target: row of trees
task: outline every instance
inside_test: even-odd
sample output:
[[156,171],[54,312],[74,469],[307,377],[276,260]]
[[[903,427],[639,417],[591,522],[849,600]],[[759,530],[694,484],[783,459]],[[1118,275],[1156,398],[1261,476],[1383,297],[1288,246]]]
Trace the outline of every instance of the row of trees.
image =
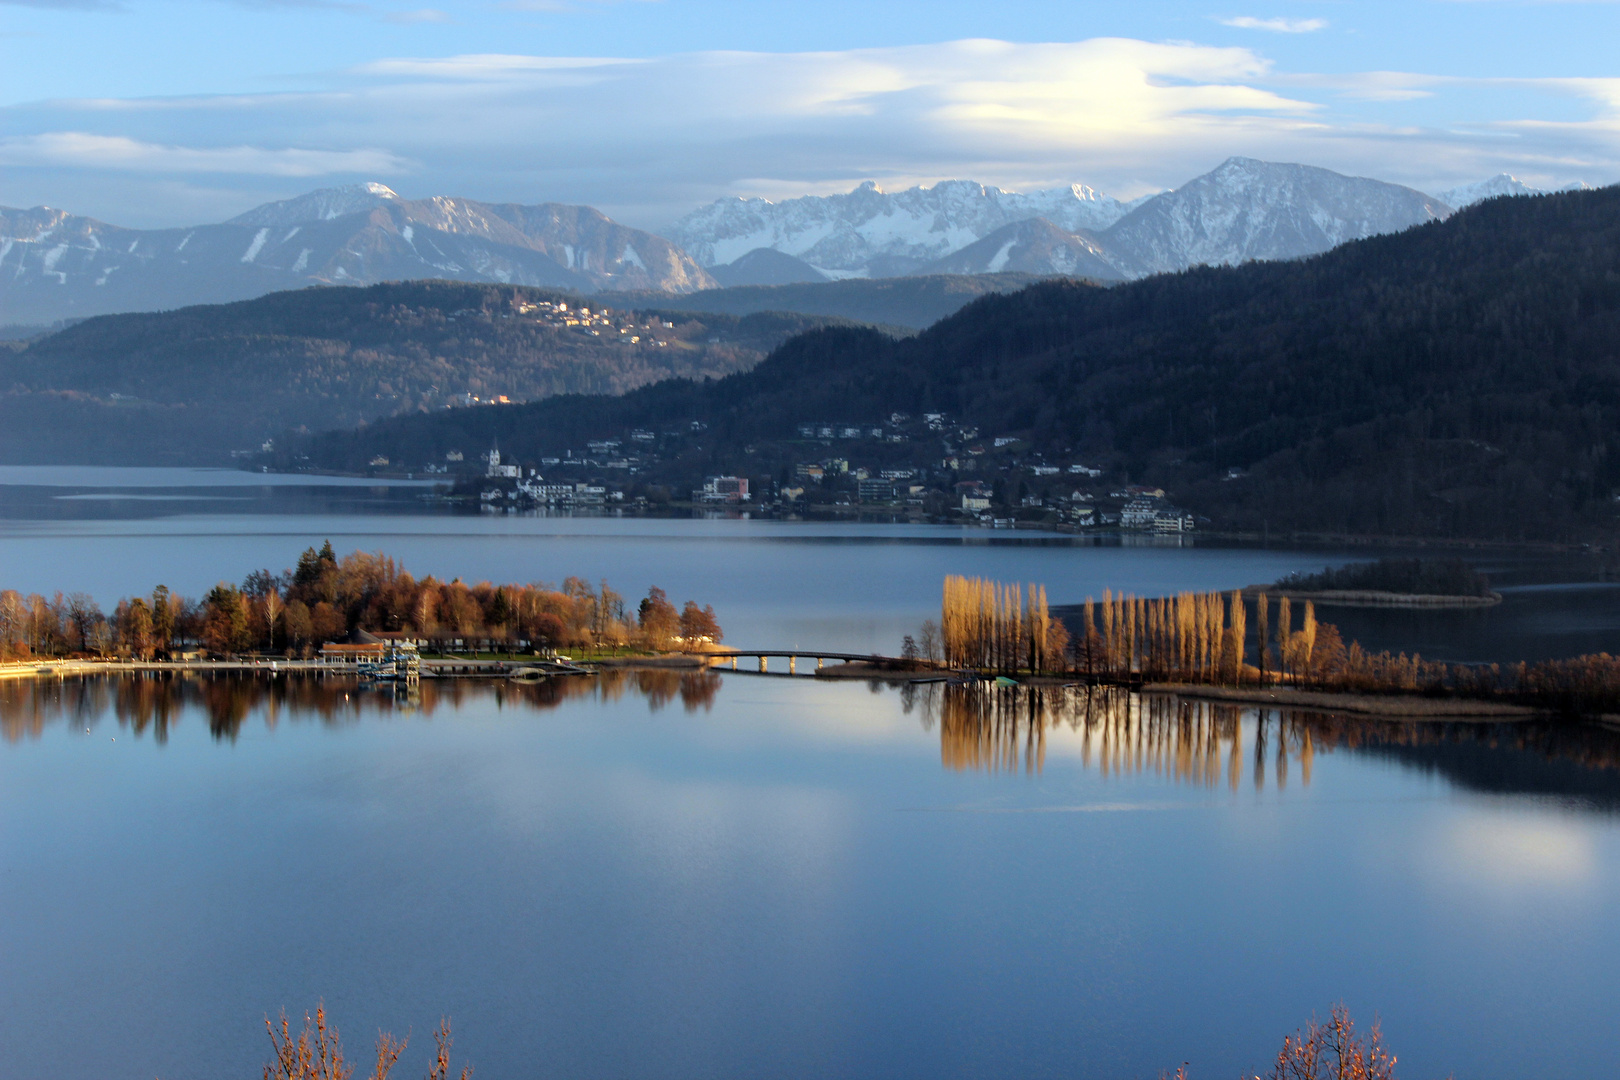
[[1049,611],[1044,586],[1007,585],[976,578],[950,576],[945,579],[941,622],[924,624],[921,644],[907,645],[919,658],[942,659],[950,666],[1002,672],[1082,672],[1103,680],[1136,678],[1231,683],[1260,679],[1280,668],[1287,678],[1309,670],[1320,642],[1338,650],[1336,630],[1316,620],[1313,602],[1304,602],[1300,629],[1293,629],[1291,601],[1278,599],[1276,637],[1272,642],[1268,623],[1272,605],[1264,594],[1256,602],[1260,644],[1258,669],[1246,665],[1247,605],[1239,593],[1183,593],[1173,597],[1147,599],[1106,591],[1100,603],[1087,598],[1076,635]]
[[[1274,678],[1296,683],[1313,681],[1344,660],[1345,651],[1336,627],[1317,621],[1313,601],[1303,602],[1298,630],[1293,627],[1293,603],[1285,596],[1273,600],[1263,592],[1253,600],[1256,619],[1255,664],[1249,665],[1248,603],[1237,590],[1229,594],[1185,592],[1172,597],[1146,599],[1105,590],[1101,604],[1087,598],[1071,658],[1072,668],[1103,679],[1129,677],[1237,685],[1247,682],[1267,683]],[[1272,628],[1272,611],[1276,613],[1275,632]]]
[[[1168,681],[1233,686],[1278,684],[1331,691],[1416,693],[1505,699],[1574,713],[1620,712],[1620,658],[1602,654],[1532,664],[1476,665],[1429,662],[1416,655],[1366,652],[1357,642],[1346,645],[1336,627],[1318,620],[1313,602],[1303,602],[1295,625],[1295,606],[1287,596],[1198,593],[1148,599],[1105,591],[1102,601],[1086,600],[1073,633],[1048,611],[1044,589],[952,576],[945,579],[941,623],[925,622],[920,642],[907,637],[906,656],[984,672],[1078,674],[1099,682]],[[1256,628],[1248,629],[1251,606]]]
[[145,659],[192,646],[227,655],[252,650],[303,654],[328,641],[347,639],[356,631],[409,634],[445,648],[482,649],[634,646],[658,649],[718,642],[724,636],[712,607],[689,601],[679,609],[655,586],[633,610],[605,581],[596,586],[571,576],[558,588],[544,583],[500,585],[413,577],[387,554],[356,552],[338,559],[329,544],[306,550],[292,569],[276,575],[264,569],[250,573],[239,587],[220,582],[201,601],[180,597],[161,585],[148,597],[123,598],[108,617],[87,594],[24,597],[13,591],[0,592],[0,657],[119,653]]
[[[1044,586],[1031,585],[1027,588],[954,575],[946,577],[938,641],[947,665],[999,671],[1045,671],[1059,666],[1069,647],[1069,636],[1062,622],[1050,616]],[[931,626],[924,628],[924,649],[931,660],[935,656],[935,632]]]

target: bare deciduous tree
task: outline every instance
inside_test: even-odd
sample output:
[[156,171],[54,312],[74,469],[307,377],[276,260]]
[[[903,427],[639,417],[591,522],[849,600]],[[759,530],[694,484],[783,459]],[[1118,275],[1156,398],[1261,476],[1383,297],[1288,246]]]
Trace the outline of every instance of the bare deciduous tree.
[[[318,1005],[313,1020],[306,1012],[303,1030],[295,1038],[284,1010],[280,1013],[279,1026],[266,1017],[265,1023],[272,1043],[273,1061],[264,1067],[263,1080],[350,1080],[355,1068],[346,1061],[337,1029],[328,1026],[323,1003]],[[367,1080],[387,1080],[408,1045],[409,1039],[395,1039],[390,1033],[379,1032],[376,1044],[376,1063]],[[442,1018],[435,1032],[436,1053],[427,1080],[448,1080],[450,1073],[451,1028],[448,1018]],[[458,1080],[470,1080],[472,1066],[462,1066]]]

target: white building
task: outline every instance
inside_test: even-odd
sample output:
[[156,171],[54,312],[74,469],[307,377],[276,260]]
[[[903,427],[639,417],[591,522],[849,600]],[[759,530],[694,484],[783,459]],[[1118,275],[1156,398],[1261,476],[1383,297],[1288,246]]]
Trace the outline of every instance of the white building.
[[492,448],[485,456],[487,464],[486,473],[486,478],[508,478],[515,479],[521,476],[520,466],[511,464],[503,465],[501,461],[501,456],[498,449]]

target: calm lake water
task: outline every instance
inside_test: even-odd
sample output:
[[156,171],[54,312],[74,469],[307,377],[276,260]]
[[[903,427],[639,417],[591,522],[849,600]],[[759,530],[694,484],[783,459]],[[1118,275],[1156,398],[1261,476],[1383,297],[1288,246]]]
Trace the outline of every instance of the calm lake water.
[[[1380,1013],[1405,1077],[1589,1077],[1620,1072],[1610,1029],[1620,990],[1620,744],[1600,728],[1353,724],[1074,696],[949,698],[944,692],[729,674],[704,678],[657,673],[536,687],[428,683],[414,702],[336,682],[226,679],[0,682],[0,1078],[195,1080],[256,1076],[265,1057],[264,1014],[326,1002],[354,1052],[380,1027],[414,1034],[407,1076],[421,1072],[433,1023],[447,1013],[479,1077],[1150,1077],[1189,1060],[1195,1080],[1263,1069],[1285,1033],[1342,998],[1364,1022]],[[889,651],[936,608],[946,572],[1046,583],[1055,603],[1121,588],[1142,594],[1239,586],[1368,554],[1102,542],[1021,532],[866,524],[458,515],[422,498],[423,488],[167,470],[0,470],[0,587],[91,592],[106,604],[161,582],[192,596],[255,567],[284,568],[312,543],[395,553],[413,573],[523,581],[603,577],[631,596],[653,584],[715,606],[733,644]],[[1620,595],[1567,562],[1492,556],[1504,604],[1468,613],[1322,611],[1364,643],[1448,659],[1525,659],[1620,647]]]
[[[1093,538],[1020,531],[922,525],[468,514],[423,499],[428,486],[207,470],[0,466],[0,585],[27,592],[88,591],[106,606],[162,583],[186,595],[199,596],[220,580],[239,582],[251,568],[288,568],[302,550],[330,538],[337,552],[387,550],[417,576],[557,583],[570,574],[608,582],[633,600],[657,584],[679,603],[689,598],[714,605],[731,643],[744,647],[896,652],[902,636],[938,612],[941,580],[949,572],[1045,584],[1053,604],[1077,603],[1110,589],[1143,595],[1235,588],[1378,553],[1243,547],[1142,538]],[[1325,609],[1321,615],[1370,648],[1415,651],[1434,659],[1493,662],[1620,650],[1620,590],[1588,580],[1592,568],[1574,561],[1495,555],[1478,559],[1507,596],[1502,606],[1478,612],[1423,613]]]
[[1354,724],[1257,716],[1150,699],[961,695],[743,675],[693,677],[664,672],[538,688],[428,684],[415,704],[346,684],[237,679],[0,684],[0,1036],[7,1077],[91,1080],[253,1077],[266,1056],[262,1016],[324,1002],[356,1051],[381,1027],[415,1033],[409,1074],[421,1070],[428,1031],[446,1013],[480,1077],[1149,1077],[1189,1060],[1196,1078],[1262,1069],[1284,1033],[1341,998],[1365,1021],[1380,1013],[1405,1077],[1592,1077],[1620,1071],[1611,1014],[1620,993],[1620,740],[1599,730]]

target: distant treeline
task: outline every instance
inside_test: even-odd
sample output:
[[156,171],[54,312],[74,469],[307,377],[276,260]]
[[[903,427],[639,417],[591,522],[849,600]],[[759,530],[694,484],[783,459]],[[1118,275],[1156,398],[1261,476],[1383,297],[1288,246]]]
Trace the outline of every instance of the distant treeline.
[[328,542],[319,550],[307,548],[294,568],[278,575],[265,570],[250,573],[239,587],[221,582],[200,600],[186,599],[159,585],[149,597],[123,598],[109,616],[85,593],[23,596],[14,590],[0,591],[0,659],[41,656],[122,654],[144,659],[194,647],[222,655],[258,651],[307,656],[323,643],[346,640],[358,631],[407,634],[446,649],[477,651],[571,647],[637,647],[657,649],[720,641],[723,633],[712,608],[689,600],[679,610],[657,586],[633,609],[604,581],[598,586],[571,576],[560,585],[444,582],[429,576],[418,581],[386,554],[355,552],[339,560]]
[[1434,560],[1384,558],[1373,562],[1355,563],[1336,568],[1325,568],[1319,573],[1286,577],[1276,583],[1278,588],[1293,592],[1370,591],[1417,595],[1489,597],[1491,593],[1488,577],[1459,560]]

